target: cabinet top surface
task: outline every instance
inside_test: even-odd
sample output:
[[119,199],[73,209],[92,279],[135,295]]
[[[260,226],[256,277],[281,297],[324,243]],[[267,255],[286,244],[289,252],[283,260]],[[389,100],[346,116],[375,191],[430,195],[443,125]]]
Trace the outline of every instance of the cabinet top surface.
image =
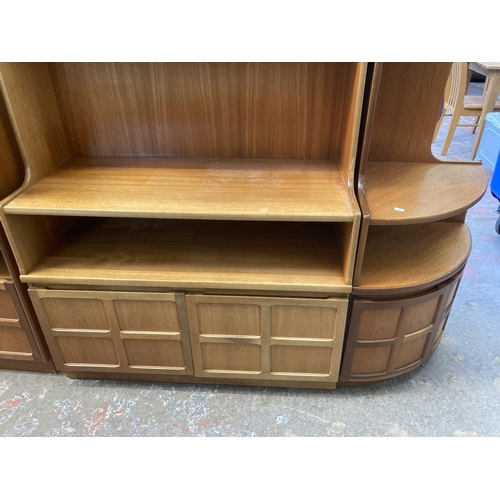
[[5,212],[15,214],[70,215],[127,217],[136,216],[152,218],[200,218],[204,219],[348,221],[353,219],[353,213],[338,162],[329,160],[258,160],[236,159],[226,160],[146,157],[142,158],[71,158],[52,174],[42,179],[5,206]]

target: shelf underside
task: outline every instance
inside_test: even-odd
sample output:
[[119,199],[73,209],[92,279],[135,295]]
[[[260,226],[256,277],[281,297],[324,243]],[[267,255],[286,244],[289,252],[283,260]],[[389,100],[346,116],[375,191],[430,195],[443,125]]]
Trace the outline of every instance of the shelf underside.
[[411,291],[424,286],[433,286],[456,272],[467,261],[471,248],[471,239],[469,230],[465,224],[449,222],[435,222],[408,226],[376,226],[370,228],[363,263],[360,284],[354,292],[362,295]]
[[29,274],[21,276],[23,282],[39,284],[165,287],[183,289],[230,289],[346,293],[351,292],[351,286],[345,284],[342,268],[342,256],[339,249],[336,224],[322,223],[254,222],[107,218],[81,218],[52,252],[43,257]]
[[476,203],[483,196],[488,184],[486,173],[480,164],[443,162],[439,163],[370,162],[366,169],[364,189],[370,212],[370,224],[397,224],[422,223],[453,216],[463,212]]
[[95,157],[91,158],[71,158],[52,174],[44,178],[6,205],[5,212],[11,214],[69,215],[186,219],[190,218],[206,219],[263,220],[352,221],[354,216],[338,162],[329,160],[272,160],[157,158],[152,157],[126,158]]

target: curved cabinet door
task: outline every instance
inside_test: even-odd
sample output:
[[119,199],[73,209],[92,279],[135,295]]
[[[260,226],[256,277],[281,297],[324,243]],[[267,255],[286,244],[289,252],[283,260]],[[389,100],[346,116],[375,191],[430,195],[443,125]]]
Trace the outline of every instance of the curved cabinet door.
[[339,383],[344,382],[348,384],[381,381],[407,372],[421,365],[436,348],[441,338],[460,281],[461,273],[428,292],[414,297],[396,300],[383,300],[354,298],[350,323],[342,365]]

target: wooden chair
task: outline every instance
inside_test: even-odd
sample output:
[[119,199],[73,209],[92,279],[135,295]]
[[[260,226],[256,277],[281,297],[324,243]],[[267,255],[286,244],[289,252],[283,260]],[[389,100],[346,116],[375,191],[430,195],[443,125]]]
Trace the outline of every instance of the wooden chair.
[[[476,128],[478,127],[478,119],[482,112],[485,98],[484,93],[480,96],[476,96],[466,95],[468,84],[470,80],[468,73],[468,63],[453,62],[449,82],[449,94],[445,91],[444,114],[451,115],[451,118],[448,132],[440,155],[445,156],[455,133],[457,126],[462,126]],[[461,116],[472,116],[477,118],[473,123],[459,123]],[[500,100],[496,100],[495,111],[500,110]],[[438,128],[441,125],[442,116],[437,125]],[[437,134],[437,127],[435,137]]]

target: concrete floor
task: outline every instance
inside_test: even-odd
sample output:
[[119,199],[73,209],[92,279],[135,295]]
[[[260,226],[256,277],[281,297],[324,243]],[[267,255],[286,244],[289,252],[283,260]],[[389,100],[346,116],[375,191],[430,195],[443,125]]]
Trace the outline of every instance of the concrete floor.
[[[468,212],[467,222],[473,237],[473,249],[440,346],[425,365],[410,373],[376,385],[354,388],[340,388],[333,391],[219,386],[205,386],[115,381],[71,380],[62,374],[52,375],[6,371],[0,372],[0,435],[5,436],[500,436],[500,333],[499,328],[500,238],[494,231],[497,203],[488,190],[482,200]],[[475,137],[468,128],[459,128],[446,159],[469,159]],[[433,150],[439,151],[447,128],[446,118]]]

